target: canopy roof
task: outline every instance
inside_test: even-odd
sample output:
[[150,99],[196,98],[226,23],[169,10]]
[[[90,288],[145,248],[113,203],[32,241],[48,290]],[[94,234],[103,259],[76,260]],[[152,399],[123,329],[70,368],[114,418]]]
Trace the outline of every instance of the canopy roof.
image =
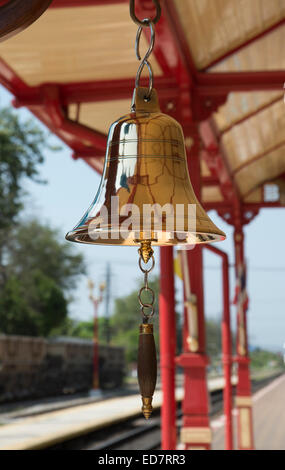
[[[248,209],[285,204],[284,184],[285,166],[285,114],[283,85],[285,81],[285,0],[161,0],[163,15],[157,26],[157,42],[152,61],[156,79],[155,84],[160,96],[162,110],[176,117],[184,127],[186,139],[191,137],[191,125],[198,122],[202,145],[201,151],[203,184],[202,199],[206,208],[230,208],[237,199]],[[137,28],[129,17],[129,2],[125,0],[55,0],[42,17],[25,31],[0,45],[0,82],[16,96],[15,105],[26,106],[73,149],[75,158],[82,158],[97,171],[101,171],[108,127],[117,117],[128,113],[138,63],[135,58],[133,46]],[[152,0],[139,0],[137,11],[141,18],[154,13]],[[143,37],[143,47],[147,47],[147,39]]]

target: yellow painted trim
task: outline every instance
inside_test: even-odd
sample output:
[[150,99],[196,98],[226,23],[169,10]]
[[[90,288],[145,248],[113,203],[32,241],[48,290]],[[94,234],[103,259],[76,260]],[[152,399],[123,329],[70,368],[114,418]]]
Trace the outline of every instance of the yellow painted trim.
[[185,428],[182,428],[181,433],[181,442],[184,444],[209,444],[211,443],[212,437],[211,429],[207,427],[189,427]]
[[250,396],[237,396],[236,399],[236,406],[239,407],[252,407],[252,397]]
[[251,429],[250,414],[250,410],[247,408],[240,408],[239,411],[240,428],[241,448],[244,449],[250,449],[251,447]]

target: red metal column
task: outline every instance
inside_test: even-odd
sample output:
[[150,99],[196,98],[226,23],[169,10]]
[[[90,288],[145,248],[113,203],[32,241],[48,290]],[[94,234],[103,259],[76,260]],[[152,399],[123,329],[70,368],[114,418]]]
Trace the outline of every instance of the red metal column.
[[162,445],[162,450],[176,450],[176,413],[175,390],[175,363],[176,341],[175,297],[174,280],[173,247],[160,247],[160,295],[159,299],[160,329],[160,358],[161,376],[163,396],[163,401],[161,415]]
[[[237,324],[237,355],[236,360],[238,368],[238,380],[236,396],[236,404],[238,411],[237,419],[238,435],[238,446],[239,450],[245,450],[254,449],[253,425],[251,391],[250,368],[250,360],[248,354],[246,319],[246,313],[238,301]],[[235,228],[234,237],[235,253],[236,275],[238,278],[240,267],[245,263],[244,254],[244,236],[242,224],[240,222],[239,210],[235,215]]]
[[224,372],[225,384],[223,392],[225,423],[225,450],[233,450],[232,414],[232,386],[231,382],[232,360],[231,326],[230,321],[230,305],[229,282],[229,266],[228,255],[214,246],[210,245],[205,245],[205,248],[220,256],[222,260],[223,288],[223,308],[222,331],[222,350],[223,356],[222,356]]
[[223,307],[222,336],[223,360],[225,383],[223,398],[224,398],[224,412],[226,421],[225,424],[225,450],[233,450],[232,417],[232,387],[231,382],[232,360],[231,328],[230,327],[230,308],[229,285],[229,267],[228,256],[223,258]]
[[99,347],[98,326],[98,311],[99,303],[98,299],[94,299],[94,329],[93,350],[93,390],[98,390],[99,388]]
[[[209,420],[208,393],[206,374],[206,368],[208,363],[208,359],[205,352],[205,332],[204,309],[203,278],[203,267],[202,250],[201,246],[197,246],[193,250],[186,251],[189,273],[192,299],[195,299],[194,308],[194,313],[197,309],[197,322],[198,326],[196,334],[197,339],[197,343],[191,348],[191,342],[187,340],[190,332],[187,317],[187,309],[193,301],[184,295],[186,308],[185,310],[183,340],[183,353],[177,360],[178,364],[183,367],[185,376],[184,389],[185,391],[183,405],[183,426],[181,432],[181,440],[185,445],[185,449],[210,449],[211,441],[211,434]],[[200,165],[200,141],[195,127],[191,133],[191,150],[187,149],[188,153],[188,163],[191,180],[198,200],[201,196]]]

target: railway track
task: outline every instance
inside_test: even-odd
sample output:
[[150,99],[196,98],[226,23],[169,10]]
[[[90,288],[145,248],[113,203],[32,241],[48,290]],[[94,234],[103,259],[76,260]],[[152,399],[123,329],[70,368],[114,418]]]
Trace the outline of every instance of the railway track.
[[[106,450],[135,450],[139,449],[143,451],[147,451],[159,449],[161,444],[160,423],[160,410],[156,410],[153,415],[151,421],[146,421],[141,417],[136,417],[118,424],[63,442],[48,448],[47,450],[95,450],[99,451]],[[222,390],[218,390],[210,394],[210,416],[213,417],[218,415],[222,410],[223,403],[222,396]],[[266,385],[276,377],[276,376],[252,382],[253,393]],[[182,418],[181,404],[178,404],[177,419],[177,428],[179,432],[182,422]]]
[[[160,420],[160,410],[156,410],[153,414],[151,420],[147,421],[141,416],[133,418],[123,422],[77,438],[54,445],[46,450],[111,450],[135,450],[139,449],[144,451],[159,449],[161,443]],[[222,390],[211,393],[211,416],[215,415],[222,410]],[[177,413],[177,428],[179,429],[181,425],[181,419],[182,415],[181,406],[179,402]]]

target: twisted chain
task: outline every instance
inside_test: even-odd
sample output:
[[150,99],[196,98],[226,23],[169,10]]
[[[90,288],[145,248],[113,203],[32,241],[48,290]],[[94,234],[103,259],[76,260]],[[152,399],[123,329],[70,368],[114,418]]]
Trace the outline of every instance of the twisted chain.
[[[135,50],[137,59],[141,61],[140,65],[137,72],[135,84],[136,88],[138,88],[142,72],[145,66],[147,67],[149,74],[149,84],[148,91],[145,97],[146,101],[150,100],[153,87],[153,70],[151,65],[148,60],[153,50],[155,43],[155,29],[154,24],[160,19],[161,13],[161,8],[158,0],[152,0],[156,7],[156,15],[154,19],[144,18],[146,19],[140,20],[135,16],[135,0],[130,0],[130,15],[134,22],[139,26],[136,37]],[[141,60],[140,49],[140,43],[142,30],[146,27],[150,28],[151,36],[150,44],[145,56]]]
[[141,26],[139,27],[137,32],[135,48],[137,59],[142,61],[139,67],[137,72],[135,84],[136,88],[140,87],[139,86],[140,78],[145,65],[148,69],[149,75],[149,88],[145,98],[148,100],[150,99],[153,87],[153,71],[151,63],[148,60],[153,50],[155,43],[155,31],[153,22],[147,19],[143,20],[147,27],[149,27],[151,32],[151,39],[149,47],[143,59],[141,59],[140,52],[140,43],[141,35],[143,27]]

